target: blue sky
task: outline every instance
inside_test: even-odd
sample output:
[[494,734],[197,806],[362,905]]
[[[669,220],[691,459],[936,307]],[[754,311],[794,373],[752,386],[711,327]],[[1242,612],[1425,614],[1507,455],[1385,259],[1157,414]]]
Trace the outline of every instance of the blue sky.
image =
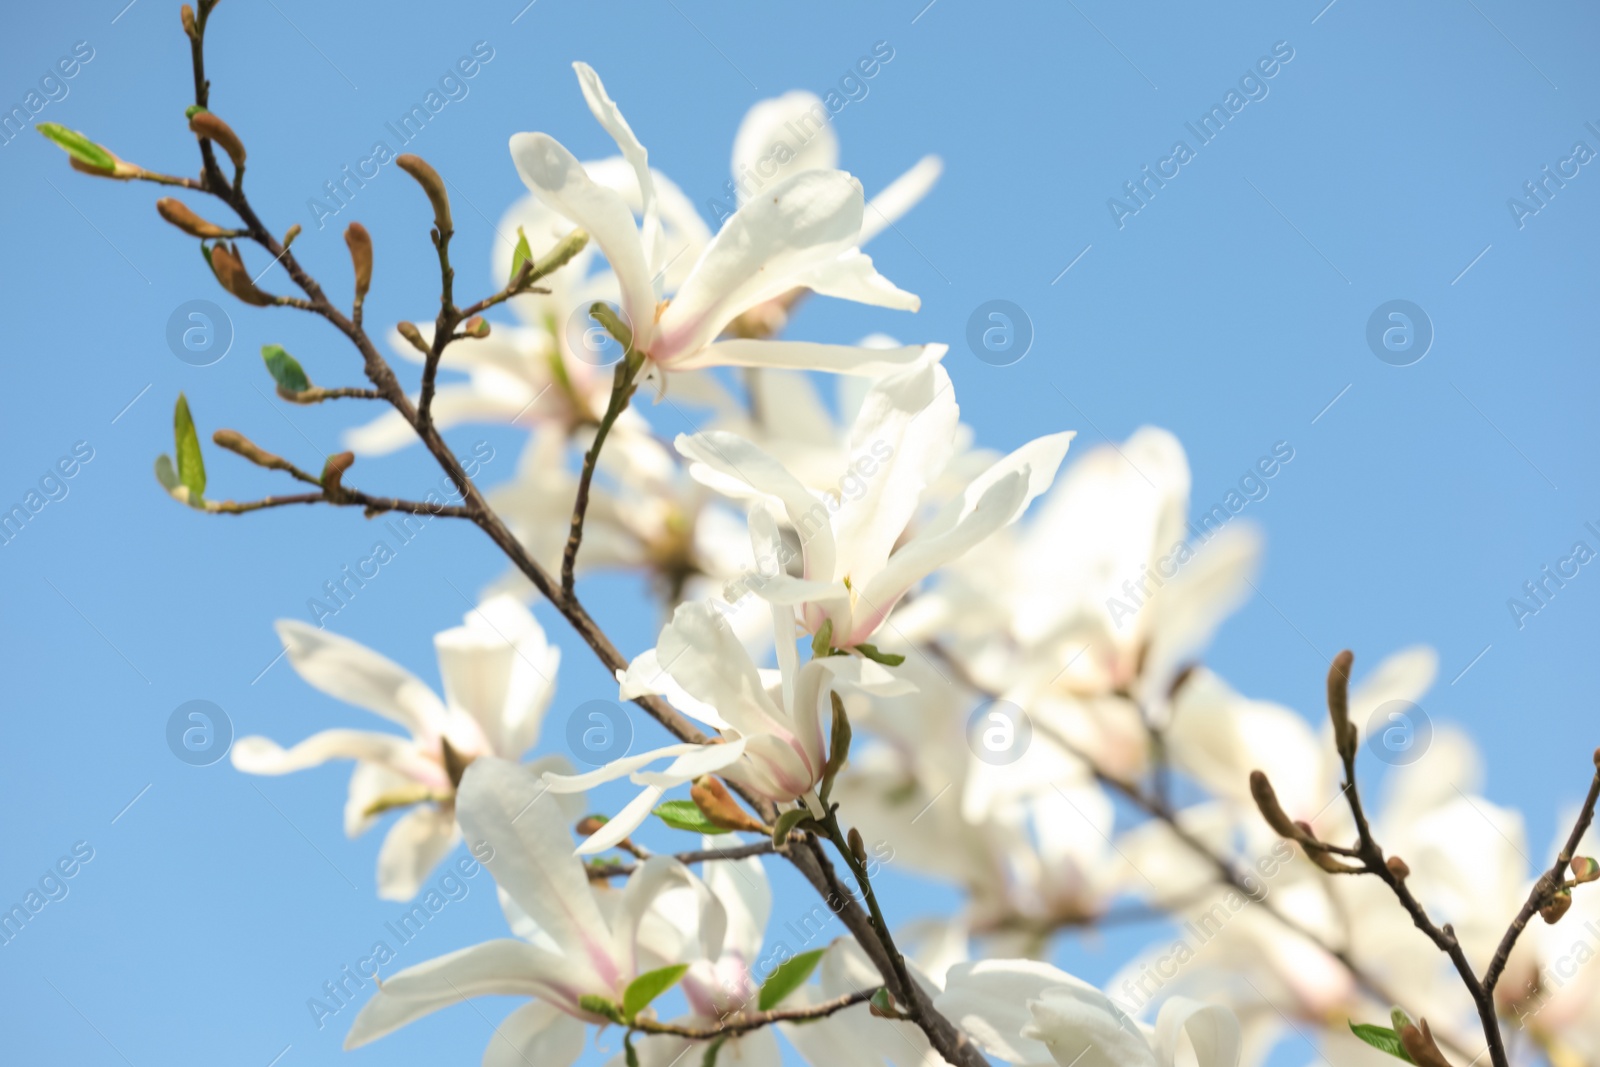
[[[513,131],[548,130],[585,158],[610,151],[579,97],[568,63],[594,63],[658,165],[700,205],[722,196],[733,132],[750,103],[795,87],[825,94],[882,41],[894,54],[835,117],[845,165],[874,190],[930,151],[947,163],[936,193],[872,249],[882,271],[925,301],[917,317],[813,300],[802,312],[806,336],[846,342],[874,329],[953,346],[947,362],[968,422],[997,449],[1068,427],[1087,445],[1152,423],[1176,431],[1192,457],[1195,515],[1215,504],[1279,441],[1295,455],[1246,512],[1268,536],[1260,592],[1225,630],[1208,660],[1245,692],[1315,711],[1327,657],[1350,646],[1362,665],[1417,641],[1439,649],[1442,675],[1424,710],[1470,729],[1489,756],[1488,797],[1525,810],[1536,862],[1586,781],[1600,668],[1591,653],[1600,571],[1586,565],[1535,613],[1516,619],[1507,602],[1584,542],[1600,550],[1593,309],[1600,174],[1573,146],[1600,150],[1595,11],[1577,3],[1239,3],[1220,11],[1091,0],[1000,7],[953,0],[787,7],[697,1],[341,5],[223,0],[209,35],[213,106],[249,143],[252,199],[275,230],[304,226],[297,252],[335,290],[349,285],[342,222],[363,220],[379,251],[370,322],[426,317],[434,299],[424,204],[409,180],[387,167],[323,230],[308,203],[476,47],[491,56],[410,144],[455,184],[460,287],[488,293],[493,224],[521,189],[504,146]],[[342,768],[272,780],[178,762],[165,743],[168,717],[190,699],[219,704],[237,729],[286,739],[361,719],[274,666],[273,618],[306,616],[306,600],[371,545],[357,516],[323,509],[210,519],[171,504],[150,475],[182,389],[204,434],[228,425],[313,464],[360,412],[276,404],[254,354],[263,343],[285,344],[321,383],[358,382],[353,354],[306,317],[246,308],[220,293],[192,246],[154,214],[155,189],[86,179],[31,130],[0,145],[9,347],[0,507],[21,503],[52,471],[74,469],[0,555],[8,760],[0,782],[0,899],[19,899],[76,846],[93,854],[0,956],[0,989],[18,1062],[438,1063],[476,1056],[491,1032],[484,1016],[459,1008],[348,1058],[337,1052],[348,1010],[319,1032],[304,1004],[400,910],[372,893],[377,835],[349,843],[341,834]],[[187,49],[173,4],[98,0],[13,10],[0,49],[0,104],[20,106],[65,57],[72,77],[44,83],[32,121],[60,121],[155,169],[192,169]],[[337,618],[335,627],[437,680],[430,640],[502,566],[481,536],[436,521]],[[408,964],[504,931],[484,875],[401,955]],[[234,337],[226,358],[204,368],[176,360],[165,339],[174,310],[195,299],[225,307]],[[1034,335],[1028,356],[1006,368],[979,361],[963,341],[975,309],[998,298],[1021,307]],[[1396,299],[1421,308],[1434,336],[1424,359],[1398,367],[1368,347],[1368,319]],[[631,582],[593,584],[594,611],[630,653],[648,647],[655,627]],[[576,642],[540,609],[566,656],[551,722],[612,688]],[[1106,977],[1146,932],[1064,942],[1060,961],[1092,980]],[[438,478],[415,452],[365,465],[363,484],[418,496]],[[516,437],[471,427],[453,435],[460,448],[487,441],[486,484],[511,475]],[[950,898],[890,875],[890,911],[909,917],[945,908]],[[213,496],[266,491],[258,472],[213,456]],[[1207,144],[1190,129],[1233,91],[1241,106]],[[1141,204],[1123,191],[1148,169],[1169,177]],[[782,874],[777,919],[804,898]]]

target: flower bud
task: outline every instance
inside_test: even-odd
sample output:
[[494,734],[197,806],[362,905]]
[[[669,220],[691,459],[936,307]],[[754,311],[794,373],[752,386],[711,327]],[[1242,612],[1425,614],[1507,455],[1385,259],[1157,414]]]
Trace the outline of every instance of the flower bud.
[[212,141],[224,149],[236,169],[243,169],[246,157],[245,148],[235,132],[221,119],[211,111],[197,111],[189,118],[189,127],[199,138]]
[[213,433],[213,441],[220,447],[237,454],[257,465],[268,469],[283,470],[290,469],[290,464],[281,457],[265,451],[237,431],[229,429],[219,429]]
[[435,217],[435,225],[441,238],[453,232],[453,227],[450,206],[445,184],[437,172],[425,161],[415,155],[407,153],[395,157],[396,164],[413,177],[423,189],[432,204]]
[[430,349],[415,325],[408,321],[402,321],[397,326],[397,332],[419,352],[425,356],[430,355]]
[[859,865],[865,869],[868,859],[863,839],[858,829],[853,827],[848,831],[847,842],[851,852]]
[[302,231],[301,225],[295,222],[286,232],[282,242],[282,247],[286,250],[291,247],[293,243]]
[[1342,759],[1348,762],[1354,759],[1358,739],[1356,729],[1349,719],[1348,700],[1348,690],[1351,667],[1353,663],[1353,652],[1344,650],[1334,657],[1327,679],[1327,700],[1337,748]]
[[690,794],[692,800],[709,822],[720,828],[767,834],[768,828],[745,812],[737,803],[722,781],[714,776],[706,775],[698,779],[691,785]]
[[820,796],[825,800],[830,795],[835,779],[847,762],[852,739],[852,729],[841,698],[837,692],[830,692],[833,717],[829,752],[820,783]]
[[1386,866],[1389,871],[1397,880],[1404,881],[1411,873],[1408,865],[1399,855],[1387,857]]
[[201,238],[221,238],[228,235],[228,231],[202,218],[179,200],[169,197],[160,199],[156,203],[157,209],[162,218],[189,235]]
[[1283,809],[1266,774],[1259,770],[1251,771],[1250,782],[1252,795],[1261,814],[1270,827],[1282,837],[1297,841],[1302,839],[1303,834]]
[[577,255],[588,244],[589,236],[582,228],[569,233],[548,252],[536,261],[530,275],[530,281],[542,278],[561,268]]
[[589,815],[580,820],[575,827],[576,832],[583,837],[591,836],[602,828],[608,820],[604,816],[594,815]]
[[354,454],[347,451],[328,457],[324,466],[320,479],[325,493],[329,498],[337,500],[343,495],[342,478],[355,461]]
[[490,324],[480,316],[473,316],[465,321],[462,328],[465,334],[476,339],[482,339],[490,336],[491,330]]
[[186,35],[192,38],[196,38],[196,26],[194,12],[192,8],[189,4],[183,4],[180,9],[180,16],[182,26]]
[[360,222],[352,222],[346,229],[344,237],[351,256],[355,280],[355,300],[358,304],[363,301],[370,286],[373,263],[372,243],[368,232]]
[[1600,879],[1600,862],[1588,857],[1578,856],[1571,861],[1570,868],[1574,881],[1581,884],[1590,882]]
[[1549,925],[1556,925],[1572,906],[1572,896],[1570,890],[1562,888],[1558,890],[1540,906],[1539,911],[1542,919]]
[[1412,1060],[1421,1067],[1451,1067],[1450,1063],[1439,1050],[1431,1034],[1427,1021],[1423,1018],[1418,1025],[1407,1025],[1400,1032],[1401,1043]]
[[252,306],[269,306],[273,301],[256,287],[234,248],[228,245],[220,243],[211,248],[209,258],[213,270],[220,284],[235,297]]

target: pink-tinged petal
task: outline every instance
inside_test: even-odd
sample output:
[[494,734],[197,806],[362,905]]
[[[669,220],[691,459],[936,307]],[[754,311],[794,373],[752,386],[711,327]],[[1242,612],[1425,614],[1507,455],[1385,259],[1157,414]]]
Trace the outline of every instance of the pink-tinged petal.
[[658,332],[648,349],[652,357],[667,366],[707,345],[741,312],[796,287],[798,277],[833,259],[854,244],[862,221],[863,201],[859,183],[845,171],[821,170],[798,173],[763,191],[736,212],[713,239],[661,317]]
[[501,939],[480,944],[418,964],[387,979],[357,1016],[343,1046],[347,1049],[358,1048],[432,1012],[474,996],[507,995],[546,997],[570,1002],[575,1009],[578,994],[590,991],[571,985],[572,965],[561,957],[518,940]]
[[487,757],[474,761],[464,774],[457,800],[457,818],[468,843],[477,856],[486,844],[493,854],[483,861],[497,882],[566,954],[576,981],[607,973],[615,967],[605,947],[610,930],[599,908],[582,863],[574,857],[566,819],[554,797],[546,796],[549,787],[530,770],[505,760]]
[[725,909],[700,879],[671,856],[653,856],[643,862],[626,884],[614,920],[613,952],[624,965],[624,974],[629,977],[645,966],[638,958],[641,925],[663,892],[682,887],[690,887],[695,897],[698,915],[699,949],[703,958],[716,960],[722,953],[727,921]]

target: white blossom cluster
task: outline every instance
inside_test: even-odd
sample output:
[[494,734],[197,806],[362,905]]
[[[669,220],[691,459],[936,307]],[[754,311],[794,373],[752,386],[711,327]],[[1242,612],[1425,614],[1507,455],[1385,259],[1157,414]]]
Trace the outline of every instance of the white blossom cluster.
[[[644,574],[664,605],[659,638],[617,675],[617,700],[660,697],[709,736],[634,752],[582,774],[558,755],[520,762],[540,741],[561,657],[528,609],[534,590],[516,575],[499,582],[461,626],[436,636],[442,694],[378,653],[303,622],[279,624],[289,663],[313,687],[391,720],[402,732],[334,728],[289,747],[247,736],[232,751],[240,771],[277,775],[334,760],[355,761],[343,823],[352,837],[390,819],[377,865],[381,896],[409,901],[458,842],[486,842],[510,934],[385,976],[348,1033],[354,1048],[470,996],[515,995],[527,1001],[496,1027],[484,1064],[572,1064],[595,1026],[634,1030],[618,1064],[779,1064],[784,1042],[817,1067],[942,1062],[923,1031],[877,1001],[822,1008],[885,984],[867,949],[848,936],[830,943],[797,978],[766,950],[771,852],[708,861],[645,853],[629,839],[660,807],[722,782],[751,804],[822,821],[832,809],[866,841],[888,843],[896,870],[954,888],[963,903],[944,923],[895,929],[927,1000],[989,1058],[1019,1065],[1259,1065],[1284,1038],[1310,1037],[1323,1061],[1350,1066],[1391,1062],[1348,1030],[1403,1005],[1466,1064],[1483,1046],[1473,1007],[1450,966],[1375,878],[1333,878],[1262,821],[1249,773],[1268,769],[1284,811],[1329,842],[1353,836],[1334,739],[1298,711],[1243,695],[1197,660],[1250,588],[1262,546],[1246,521],[1190,537],[1190,472],[1180,442],[1157,427],[1067,457],[1070,431],[1044,436],[1002,456],[982,449],[962,421],[941,346],[870,338],[856,346],[776,338],[806,293],[912,312],[920,301],[879,274],[863,247],[929,193],[940,167],[930,156],[868,200],[825,124],[792,148],[784,138],[813,120],[816,99],[797,92],[755,105],[734,138],[733,173],[782,166],[713,231],[650,157],[592,68],[576,64],[583,99],[620,154],[582,163],[546,133],[514,135],[510,156],[530,192],[503,220],[538,252],[580,228],[590,241],[568,265],[506,303],[517,321],[448,347],[433,412],[438,425],[511,423],[529,434],[517,475],[490,498],[532,557],[556,574],[569,536],[578,458],[593,444],[615,386],[572,314],[600,300],[616,308],[650,399],[703,414],[694,431],[667,442],[636,406],[621,412],[600,453],[577,568]],[[1439,726],[1425,761],[1392,772],[1373,830],[1409,867],[1409,885],[1482,968],[1538,873],[1518,815],[1479,796],[1479,758],[1463,734]],[[1529,928],[1496,994],[1519,1051],[1565,1067],[1600,1061],[1600,900],[1580,894],[1567,923]],[[1101,990],[1048,964],[1065,938],[1133,913],[1158,915],[1150,943]],[[1401,650],[1355,680],[1348,717],[1363,725],[1389,701],[1417,701],[1434,680],[1434,654]],[[394,412],[350,432],[356,454],[390,453],[415,439]],[[626,778],[637,792],[604,821],[586,819],[585,790]],[[763,839],[751,832],[684,836],[681,851],[724,850]],[[669,1021],[642,1004],[664,974],[687,1008]],[[775,1020],[709,1040],[694,1035],[772,1011]],[[511,275],[511,250],[500,249],[495,275]]]

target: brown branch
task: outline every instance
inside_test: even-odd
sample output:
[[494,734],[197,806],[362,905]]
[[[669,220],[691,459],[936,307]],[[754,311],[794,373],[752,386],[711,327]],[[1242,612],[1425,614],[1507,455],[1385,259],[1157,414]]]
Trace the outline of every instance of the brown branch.
[[630,1029],[649,1034],[673,1035],[692,1040],[707,1041],[743,1034],[775,1023],[816,1021],[870,1000],[877,989],[855,991],[850,994],[803,1008],[779,1009],[731,1016],[715,1027],[703,1028],[688,1027],[651,1020],[636,1019]]
[[1533,886],[1527,899],[1503,937],[1484,976],[1483,983],[1486,993],[1492,995],[1516,942],[1535,912],[1545,905],[1562,886],[1566,871],[1593,819],[1597,801],[1600,801],[1600,749],[1594,753],[1596,772],[1581,810],[1565,844],[1551,868]]
[[[734,860],[780,852],[769,838],[758,842],[721,849],[693,850],[673,854],[673,858],[686,865],[708,862]],[[615,877],[627,877],[639,869],[637,864],[603,864],[591,863],[587,865],[587,876],[593,881],[603,881]]]

